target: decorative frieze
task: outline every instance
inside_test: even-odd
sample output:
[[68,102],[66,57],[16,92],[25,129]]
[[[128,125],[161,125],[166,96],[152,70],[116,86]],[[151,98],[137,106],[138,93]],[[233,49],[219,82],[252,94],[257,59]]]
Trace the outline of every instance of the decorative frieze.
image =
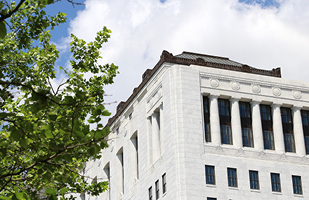
[[235,148],[225,147],[224,145],[214,146],[209,145],[205,144],[204,147],[204,153],[207,154],[221,155],[235,157],[243,157],[256,160],[261,160],[277,162],[286,163],[290,163],[302,165],[308,165],[309,167],[309,157],[307,156],[300,156],[283,153],[281,154],[264,150],[258,151],[245,148]]

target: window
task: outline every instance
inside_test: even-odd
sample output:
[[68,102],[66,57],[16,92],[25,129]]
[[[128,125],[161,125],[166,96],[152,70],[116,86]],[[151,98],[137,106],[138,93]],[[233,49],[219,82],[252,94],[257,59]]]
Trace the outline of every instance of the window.
[[149,194],[149,200],[152,200],[153,195],[152,192],[152,188],[151,186],[148,190]]
[[276,173],[271,173],[271,179],[272,191],[277,192],[281,192],[280,179],[280,174]]
[[207,197],[207,200],[217,200],[217,198],[209,197]]
[[163,194],[166,193],[167,189],[166,184],[166,174],[163,174],[162,177],[162,186]]
[[237,187],[237,170],[234,168],[227,168],[228,178],[228,186],[233,187]]
[[293,174],[292,178],[293,186],[293,193],[296,194],[302,194],[302,193],[301,177],[299,176],[294,176]]
[[309,154],[309,111],[301,110],[302,120],[303,127],[304,137],[306,150],[306,154]]
[[274,140],[273,131],[273,124],[271,114],[271,107],[268,105],[260,105],[260,110],[262,126],[263,135],[264,149],[275,150]]
[[[104,168],[103,170],[106,178],[108,179],[108,184],[109,188],[110,188],[111,184],[110,173],[110,165],[111,164],[107,163]],[[109,189],[108,190],[108,199],[112,198],[110,197],[111,195],[110,196],[111,190],[112,189]]]
[[243,146],[246,147],[254,147],[253,140],[252,127],[251,108],[250,103],[246,102],[239,102],[240,116],[241,120],[242,136]]
[[218,104],[220,123],[221,139],[221,143],[224,144],[232,144],[232,140],[231,121],[230,108],[230,104],[229,100],[223,99],[218,99]]
[[250,169],[249,173],[250,183],[250,189],[256,189],[258,190],[259,188],[259,184],[258,171],[251,171]]
[[117,155],[119,162],[118,166],[117,167],[117,176],[116,180],[119,181],[120,184],[118,185],[122,188],[117,188],[117,190],[121,191],[124,195],[124,162],[123,157],[124,159],[123,154],[123,148],[122,148],[118,151]]
[[291,109],[287,108],[285,108],[281,107],[281,113],[283,129],[284,138],[285,146],[285,151],[288,152],[295,152],[295,145],[293,131],[293,124],[292,120]]
[[205,138],[206,142],[211,142],[210,125],[210,120],[209,105],[209,101],[208,97],[205,97],[204,95],[203,100],[203,104],[204,114],[204,118],[205,134]]
[[131,159],[129,159],[133,162],[131,162],[133,167],[134,167],[134,170],[132,170],[132,175],[133,175],[132,179],[133,178],[139,179],[139,168],[138,151],[138,136],[136,131],[131,138],[132,146],[133,146],[132,151],[133,149]]
[[159,181],[158,179],[155,183],[156,195],[156,199],[159,199]]
[[206,164],[205,168],[206,172],[206,184],[211,184],[215,185],[215,177],[214,166],[207,166]]

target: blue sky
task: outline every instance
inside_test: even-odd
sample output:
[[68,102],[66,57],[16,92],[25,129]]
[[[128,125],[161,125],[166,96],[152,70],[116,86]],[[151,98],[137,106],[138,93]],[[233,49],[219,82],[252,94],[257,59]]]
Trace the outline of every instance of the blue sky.
[[[112,30],[111,38],[108,43],[104,45],[101,51],[103,58],[100,64],[113,63],[119,66],[120,74],[116,77],[114,85],[106,87],[106,92],[112,96],[106,98],[106,102],[125,101],[131,94],[134,88],[140,84],[143,72],[148,68],[153,68],[158,61],[163,50],[167,50],[175,55],[187,51],[227,57],[233,60],[256,68],[269,69],[281,67],[283,77],[285,78],[303,81],[308,81],[307,74],[309,74],[309,0],[303,0],[103,0],[84,0],[85,6],[77,6],[73,8],[71,4],[63,0],[47,9],[54,13],[60,11],[68,13],[68,22],[54,30],[52,39],[61,49],[61,58],[57,64],[65,66],[69,58],[68,47],[68,30],[86,41],[92,41],[96,33],[104,26]],[[114,114],[117,103],[106,107]],[[55,84],[60,83],[60,79],[54,80]]]

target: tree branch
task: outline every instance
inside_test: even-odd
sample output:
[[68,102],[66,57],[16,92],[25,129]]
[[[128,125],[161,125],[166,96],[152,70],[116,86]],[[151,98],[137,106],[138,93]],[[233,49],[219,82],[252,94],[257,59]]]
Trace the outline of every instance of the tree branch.
[[3,21],[8,18],[13,14],[16,12],[17,12],[17,11],[20,7],[25,1],[26,0],[21,0],[17,6],[7,14],[6,15],[2,15],[0,18],[0,21]]

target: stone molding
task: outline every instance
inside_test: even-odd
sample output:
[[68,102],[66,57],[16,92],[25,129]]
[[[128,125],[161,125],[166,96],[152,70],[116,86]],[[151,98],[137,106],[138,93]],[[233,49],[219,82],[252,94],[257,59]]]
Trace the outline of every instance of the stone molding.
[[214,146],[204,144],[204,153],[206,154],[221,155],[233,157],[241,157],[253,159],[258,160],[286,163],[291,163],[301,165],[305,165],[309,166],[309,157],[307,156],[303,156],[291,155],[290,153],[286,153],[280,154],[275,152],[269,152],[266,150],[250,150],[246,148],[242,148],[236,149],[238,148],[225,147],[224,145]]
[[282,98],[286,98],[292,100],[300,100],[305,101],[303,100],[309,99],[309,87],[300,86],[294,85],[280,84],[275,82],[265,81],[258,81],[254,79],[246,78],[240,78],[225,76],[221,76],[216,74],[206,73],[200,73],[201,83],[201,88],[206,88],[219,89],[227,91],[240,92],[244,92],[248,94],[258,95],[278,98],[278,97]]

